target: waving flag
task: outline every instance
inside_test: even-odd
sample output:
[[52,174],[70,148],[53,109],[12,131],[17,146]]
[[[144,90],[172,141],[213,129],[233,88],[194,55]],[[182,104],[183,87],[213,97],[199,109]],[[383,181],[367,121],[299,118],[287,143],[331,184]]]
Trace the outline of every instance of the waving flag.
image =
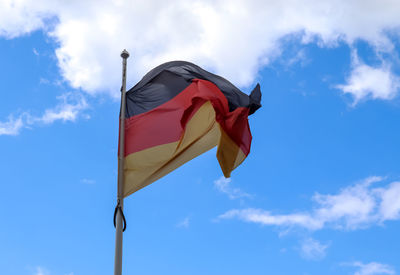
[[222,170],[225,177],[229,177],[231,172],[244,160],[249,153],[252,139],[248,123],[248,116],[260,108],[261,95],[259,83],[254,89],[249,96],[243,93],[226,79],[208,72],[190,62],[174,61],[158,66],[145,75],[142,80],[126,93],[126,99],[124,164],[124,193],[125,197],[148,185],[192,159],[218,145],[217,157]]

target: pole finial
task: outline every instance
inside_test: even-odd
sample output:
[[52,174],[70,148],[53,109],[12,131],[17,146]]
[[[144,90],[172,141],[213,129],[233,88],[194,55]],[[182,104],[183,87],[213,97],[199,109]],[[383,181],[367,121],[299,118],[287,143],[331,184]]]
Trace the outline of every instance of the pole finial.
[[129,52],[125,49],[121,52],[121,56],[123,59],[127,59],[129,56]]

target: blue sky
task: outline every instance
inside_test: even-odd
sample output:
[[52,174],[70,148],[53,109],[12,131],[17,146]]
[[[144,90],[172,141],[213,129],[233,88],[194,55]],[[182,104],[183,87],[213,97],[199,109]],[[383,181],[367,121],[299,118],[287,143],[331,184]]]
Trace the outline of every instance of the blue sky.
[[6,1],[0,4],[0,172],[2,187],[0,194],[0,274],[19,275],[100,275],[113,273],[115,232],[112,221],[117,189],[117,151],[121,50],[126,47],[132,56],[128,59],[128,87],[132,86],[147,70],[165,61],[178,59],[191,61],[225,77],[247,92],[259,81],[263,93],[262,106],[250,119],[253,141],[250,156],[232,174],[230,179],[223,178],[213,149],[125,200],[125,213],[128,225],[124,235],[123,274],[286,274],[294,275],[341,274],[366,275],[400,273],[399,249],[400,211],[400,114],[399,3],[384,0],[379,5],[371,1],[317,2],[282,1],[278,4],[266,1],[170,2],[127,3],[123,1],[71,2],[41,0],[34,4],[29,1]]

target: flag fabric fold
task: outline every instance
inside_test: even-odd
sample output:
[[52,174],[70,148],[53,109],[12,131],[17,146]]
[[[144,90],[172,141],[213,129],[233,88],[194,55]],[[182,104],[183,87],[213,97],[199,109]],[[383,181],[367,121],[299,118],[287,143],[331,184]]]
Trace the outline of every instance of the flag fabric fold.
[[217,158],[225,177],[229,177],[231,173],[246,157],[249,153],[252,138],[247,117],[261,107],[261,93],[259,83],[254,89],[249,96],[243,93],[226,79],[208,72],[191,63],[182,61],[173,61],[158,66],[145,75],[142,80],[126,93],[125,139],[124,192],[125,197],[148,185],[199,155],[218,145]]

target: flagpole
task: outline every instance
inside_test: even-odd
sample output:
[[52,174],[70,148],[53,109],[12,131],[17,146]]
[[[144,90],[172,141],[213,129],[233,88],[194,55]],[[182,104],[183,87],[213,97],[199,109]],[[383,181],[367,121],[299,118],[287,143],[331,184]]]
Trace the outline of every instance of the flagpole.
[[124,224],[123,213],[123,198],[124,200],[123,191],[124,169],[124,159],[125,137],[125,121],[126,81],[126,76],[127,58],[129,57],[129,53],[124,49],[121,54],[122,59],[122,82],[121,95],[120,120],[119,144],[118,167],[118,186],[117,201],[116,214],[114,222],[116,226],[116,235],[115,254],[114,275],[122,275],[122,253]]

